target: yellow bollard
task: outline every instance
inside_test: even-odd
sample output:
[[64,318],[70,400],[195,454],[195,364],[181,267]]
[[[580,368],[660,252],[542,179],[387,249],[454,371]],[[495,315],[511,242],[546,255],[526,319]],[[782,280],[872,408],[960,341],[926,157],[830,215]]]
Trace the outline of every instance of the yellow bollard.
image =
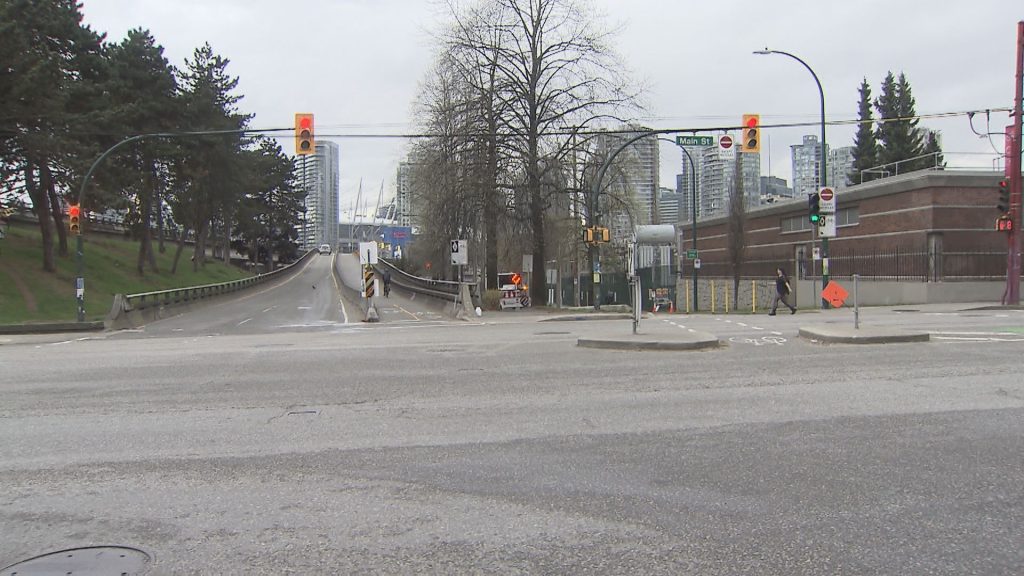
[[724,305],[725,313],[728,314],[730,309],[729,286],[727,282],[724,287],[724,294],[725,298]]
[[751,283],[752,305],[751,312],[756,314],[756,281],[752,279]]
[[716,297],[715,284],[713,279],[710,282],[711,306],[711,312],[716,314]]

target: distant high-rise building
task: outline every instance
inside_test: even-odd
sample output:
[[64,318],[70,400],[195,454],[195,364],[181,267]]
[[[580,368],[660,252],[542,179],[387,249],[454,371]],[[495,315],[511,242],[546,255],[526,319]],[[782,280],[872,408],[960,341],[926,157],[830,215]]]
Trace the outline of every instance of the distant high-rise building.
[[659,213],[658,222],[661,224],[677,224],[680,220],[680,209],[681,195],[671,188],[661,187],[659,190],[659,196],[658,207]]
[[762,204],[771,203],[785,199],[790,199],[794,197],[794,191],[788,187],[787,180],[773,176],[762,176],[760,179],[760,192]]
[[412,220],[412,185],[411,181],[412,169],[412,164],[409,162],[401,162],[398,167],[397,175],[396,198],[395,202],[396,206],[396,220],[398,225],[404,227],[410,227],[413,225]]
[[854,161],[853,155],[854,149],[853,145],[829,150],[828,171],[828,184],[836,189],[842,189],[857,183],[850,180],[850,174],[853,169]]
[[[623,190],[636,210],[632,213],[632,225],[639,225],[656,223],[658,218],[659,148],[656,134],[633,143],[616,156],[615,162],[622,167],[622,184]],[[627,139],[635,136],[646,129],[638,126],[629,126],[625,129],[636,129],[636,133],[626,133],[602,135],[597,142],[598,150],[608,154],[616,150]],[[616,239],[629,237],[629,220],[623,215],[614,222],[606,222]],[[612,177],[611,173],[606,173],[606,178]]]
[[305,188],[305,215],[300,232],[303,249],[310,249],[321,244],[337,245],[340,194],[340,157],[338,144],[328,141],[317,141],[314,155],[297,159],[298,185]]
[[682,172],[676,176],[676,192],[680,194],[679,215],[685,221],[689,222],[692,217],[691,203],[695,189],[699,199],[700,176],[702,165],[702,155],[705,147],[697,147],[689,146],[684,148],[693,162],[693,173],[691,173],[691,163],[684,153],[682,160]]
[[738,152],[726,153],[716,146],[703,149],[700,156],[701,165],[698,195],[698,210],[700,219],[725,215],[728,211],[729,199],[737,183],[736,172],[738,162],[742,162],[741,177],[746,208],[760,205],[760,154]]
[[822,150],[817,136],[811,135],[804,135],[802,145],[791,145],[792,159],[792,170],[794,194],[798,197],[818,191],[821,186],[821,168]]

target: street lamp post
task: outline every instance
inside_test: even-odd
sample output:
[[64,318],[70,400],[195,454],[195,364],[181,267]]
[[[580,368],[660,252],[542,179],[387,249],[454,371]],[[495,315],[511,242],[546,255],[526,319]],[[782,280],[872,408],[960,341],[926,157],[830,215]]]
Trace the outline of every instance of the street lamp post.
[[[820,99],[821,135],[820,186],[824,188],[827,184],[827,169],[826,132],[825,101],[822,86],[814,70],[802,59],[788,52],[776,50],[763,49],[752,52],[759,55],[774,54],[783,55],[794,59],[806,68],[811,74],[818,88]],[[829,238],[822,238],[822,291],[827,286],[829,276],[828,272]],[[829,307],[827,300],[821,298],[821,306],[824,310]],[[812,228],[812,239],[814,233]]]
[[[663,138],[658,139],[664,141],[677,145],[682,150],[689,163],[690,169],[689,178],[691,185],[691,199],[690,203],[691,211],[692,244],[695,253],[697,250],[697,226],[696,207],[697,199],[695,166],[691,155],[687,149],[683,146],[674,141]],[[698,296],[697,269],[695,265],[692,268],[692,309],[694,313],[698,310]]]

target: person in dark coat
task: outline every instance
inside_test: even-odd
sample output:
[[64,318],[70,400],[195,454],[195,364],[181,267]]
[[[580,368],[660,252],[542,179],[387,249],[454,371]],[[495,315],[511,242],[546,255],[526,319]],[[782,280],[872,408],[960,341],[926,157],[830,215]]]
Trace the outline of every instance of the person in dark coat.
[[775,293],[772,299],[769,315],[775,315],[777,307],[780,301],[791,309],[791,314],[796,314],[796,308],[789,303],[787,297],[792,291],[788,278],[783,269],[777,268],[776,288]]

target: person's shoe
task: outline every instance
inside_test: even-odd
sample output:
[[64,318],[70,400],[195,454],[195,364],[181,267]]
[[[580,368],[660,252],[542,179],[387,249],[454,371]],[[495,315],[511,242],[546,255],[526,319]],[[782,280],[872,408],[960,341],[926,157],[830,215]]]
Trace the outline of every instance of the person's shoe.
[[770,316],[774,316],[777,314],[774,312],[769,312],[768,315]]
[[791,314],[795,314],[797,311],[796,307],[791,309]]

